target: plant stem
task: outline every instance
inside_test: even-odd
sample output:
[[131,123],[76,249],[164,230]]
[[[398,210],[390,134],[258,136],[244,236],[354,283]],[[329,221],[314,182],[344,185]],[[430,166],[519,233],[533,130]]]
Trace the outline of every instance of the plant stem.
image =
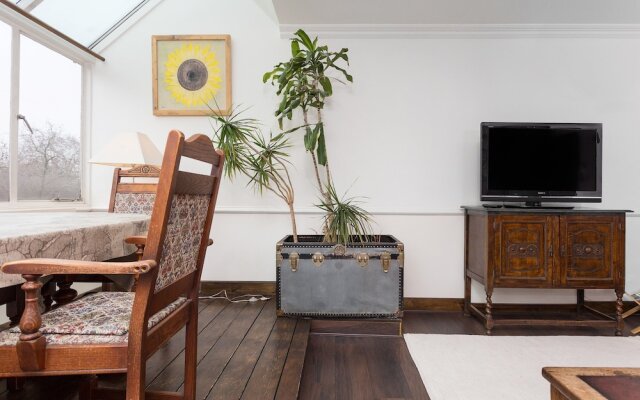
[[294,243],[297,243],[298,241],[297,228],[295,214],[293,203],[292,199],[291,201],[287,202],[289,209],[293,234],[293,239]]
[[[324,189],[324,187],[321,181],[318,164],[316,156],[314,152],[310,151],[313,163],[316,180],[317,180],[318,188],[322,196],[326,198],[326,193]],[[308,120],[308,116],[306,108],[303,112],[303,117],[305,125],[309,126]]]

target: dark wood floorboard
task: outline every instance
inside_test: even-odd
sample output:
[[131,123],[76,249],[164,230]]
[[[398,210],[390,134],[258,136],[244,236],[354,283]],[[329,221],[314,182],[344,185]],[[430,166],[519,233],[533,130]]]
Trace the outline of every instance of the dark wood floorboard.
[[209,399],[228,398],[240,398],[252,373],[258,359],[262,351],[276,320],[275,307],[275,303],[271,302],[265,306],[238,348],[215,384],[213,389],[208,397]]
[[261,398],[266,398],[273,399],[276,393],[280,376],[282,372],[291,343],[296,324],[296,319],[289,319],[281,318],[276,321],[268,340],[253,371],[241,398],[245,400],[249,400]]
[[300,399],[337,399],[428,399],[427,393],[402,337],[378,336],[320,335],[312,334],[309,338],[309,343],[300,386]]
[[[292,400],[296,398],[299,381],[302,371],[310,325],[308,321],[276,317],[274,301],[250,303],[228,303],[223,300],[201,301],[199,316],[198,359],[197,383],[198,399],[241,399],[246,389],[252,392],[244,398],[257,399],[274,399],[277,393],[282,393],[281,399]],[[182,391],[184,362],[184,332],[181,331],[159,349],[147,362],[147,383],[150,390]],[[24,389],[13,393],[5,390],[6,384],[2,381],[0,400],[52,399],[73,400],[78,399],[78,388],[84,377],[47,377],[26,380]],[[124,375],[100,376],[100,387],[120,388],[124,386]],[[281,382],[292,387],[279,387]]]
[[307,348],[310,329],[310,320],[299,319],[297,323],[296,327],[287,356],[276,395],[276,400],[283,400],[296,398],[299,391],[300,384]]
[[[246,307],[246,303],[236,303],[225,305],[224,309],[219,313],[215,319],[215,324],[208,324],[204,330],[200,332],[198,339],[198,363],[206,355],[228,328],[238,315],[240,311]],[[153,377],[151,384],[148,385],[148,389],[152,390],[169,391],[176,391],[181,386],[183,381],[184,361],[184,340],[178,340],[177,346],[180,348],[180,353],[177,357],[173,358],[162,364],[163,359],[158,359],[154,360],[155,354],[148,362],[148,364],[155,360],[158,366],[162,365],[167,366],[157,376]],[[172,338],[172,342],[176,341]]]

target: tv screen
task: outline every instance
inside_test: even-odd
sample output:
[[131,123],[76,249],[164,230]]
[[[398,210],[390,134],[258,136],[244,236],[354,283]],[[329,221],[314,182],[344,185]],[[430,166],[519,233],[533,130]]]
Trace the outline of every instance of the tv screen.
[[481,123],[482,170],[482,200],[505,201],[523,201],[537,203],[544,201],[601,202],[601,170],[602,124]]

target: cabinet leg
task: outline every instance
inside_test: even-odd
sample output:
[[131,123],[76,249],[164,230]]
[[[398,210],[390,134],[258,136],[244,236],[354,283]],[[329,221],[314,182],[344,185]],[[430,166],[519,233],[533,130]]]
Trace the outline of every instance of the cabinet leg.
[[493,328],[494,324],[492,313],[492,291],[487,289],[486,294],[486,305],[485,314],[486,320],[485,324],[486,332],[487,335],[491,335],[491,332]]
[[470,311],[469,307],[471,299],[471,278],[467,276],[465,276],[464,298],[464,306],[463,311],[465,316],[470,316]]
[[624,290],[616,290],[616,294],[617,298],[616,303],[616,325],[615,336],[622,336],[624,327],[624,321],[622,316],[623,308],[623,298]]

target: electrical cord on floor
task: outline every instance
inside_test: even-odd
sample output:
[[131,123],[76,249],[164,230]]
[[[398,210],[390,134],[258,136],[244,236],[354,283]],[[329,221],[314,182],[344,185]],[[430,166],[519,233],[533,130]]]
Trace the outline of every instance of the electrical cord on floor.
[[247,294],[238,296],[231,298],[228,295],[226,290],[222,290],[210,296],[200,296],[199,299],[223,299],[228,301],[232,303],[250,302],[265,301],[270,300],[270,298],[260,294]]

